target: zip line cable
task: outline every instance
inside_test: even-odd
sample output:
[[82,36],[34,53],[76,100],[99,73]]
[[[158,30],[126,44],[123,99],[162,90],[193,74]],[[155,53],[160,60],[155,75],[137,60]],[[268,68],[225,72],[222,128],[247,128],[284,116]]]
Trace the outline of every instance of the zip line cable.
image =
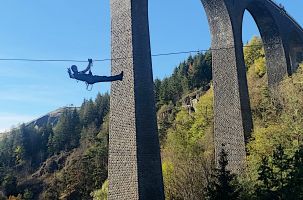
[[[85,63],[88,61],[86,60],[66,59],[39,59],[19,58],[0,58],[0,61],[12,61],[31,62],[70,62],[81,63]],[[236,47],[234,46],[230,46],[232,47],[212,48],[211,48],[207,50],[206,49],[202,50],[195,50],[187,51],[173,52],[165,53],[153,54],[150,56],[154,57],[169,56],[173,55],[177,55],[193,53],[199,53],[206,52],[217,51],[233,49]],[[92,60],[95,62],[101,62],[119,60],[124,60],[134,58],[132,57],[122,57],[118,58],[112,58],[98,59]],[[265,45],[269,45],[282,44],[280,43],[266,43],[268,44],[256,45],[245,45],[241,47],[246,48],[261,47],[265,47]]]
[[79,60],[67,59],[53,59],[55,60],[49,59],[29,59],[23,58],[25,59],[21,58],[0,58],[0,61],[17,61],[32,62],[88,62],[86,61]]

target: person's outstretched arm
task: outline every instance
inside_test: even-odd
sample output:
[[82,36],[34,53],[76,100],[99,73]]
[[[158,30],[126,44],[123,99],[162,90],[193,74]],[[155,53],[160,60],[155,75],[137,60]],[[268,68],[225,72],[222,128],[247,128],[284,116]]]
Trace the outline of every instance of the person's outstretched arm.
[[72,75],[71,70],[72,69],[68,68],[68,73],[70,78],[74,79],[75,78],[73,74]]
[[84,74],[90,70],[92,65],[92,59],[88,59],[88,63],[89,61],[87,68],[84,70],[79,72],[79,73]]

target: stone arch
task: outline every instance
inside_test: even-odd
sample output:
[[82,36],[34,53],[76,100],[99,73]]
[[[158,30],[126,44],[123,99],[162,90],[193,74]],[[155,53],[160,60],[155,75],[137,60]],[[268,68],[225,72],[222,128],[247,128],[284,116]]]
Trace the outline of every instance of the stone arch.
[[303,37],[295,30],[294,30],[290,32],[287,39],[288,41],[288,49],[289,53],[290,67],[288,71],[289,74],[291,74],[295,72],[299,66],[300,63],[303,62]]
[[251,14],[255,21],[260,33],[264,46],[265,53],[269,87],[272,89],[287,75],[287,58],[285,52],[281,31],[279,26],[277,23],[275,18],[270,11],[266,5],[263,1],[257,0],[259,1],[251,1],[246,5],[245,9]]
[[251,14],[255,21],[258,28],[264,44],[268,78],[269,89],[274,90],[276,86],[287,74],[287,60],[285,48],[285,42],[282,37],[280,24],[278,23],[276,18],[277,13],[272,13],[272,9],[276,11],[277,7],[273,7],[272,2],[265,0],[248,0],[244,1],[226,0],[201,0],[207,15],[211,32],[212,43],[213,65],[214,99],[214,115],[215,119],[214,128],[215,156],[217,159],[223,143],[229,154],[229,167],[235,172],[241,170],[245,160],[246,155],[245,148],[245,142],[249,137],[253,127],[249,98],[244,58],[243,54],[242,29],[244,13],[246,10]]

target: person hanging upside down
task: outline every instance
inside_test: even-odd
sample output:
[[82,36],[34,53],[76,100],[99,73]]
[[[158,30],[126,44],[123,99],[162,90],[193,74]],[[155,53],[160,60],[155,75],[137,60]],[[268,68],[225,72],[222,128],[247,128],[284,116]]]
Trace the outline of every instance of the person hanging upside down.
[[68,68],[68,73],[70,78],[86,82],[88,84],[92,84],[100,82],[109,82],[121,80],[123,79],[123,70],[120,74],[113,76],[101,76],[93,75],[91,71],[92,61],[92,59],[88,59],[88,65],[86,69],[82,71],[78,71],[78,69],[76,65],[72,65],[71,68]]

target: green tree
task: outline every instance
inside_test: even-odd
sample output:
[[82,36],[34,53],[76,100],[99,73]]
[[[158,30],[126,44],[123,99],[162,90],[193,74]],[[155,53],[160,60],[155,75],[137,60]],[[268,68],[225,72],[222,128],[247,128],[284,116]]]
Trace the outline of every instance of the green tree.
[[66,109],[60,118],[58,123],[54,129],[54,134],[50,142],[52,146],[51,149],[56,153],[61,151],[62,150],[70,150],[77,147],[79,145],[80,135],[80,123],[78,114],[76,110],[72,110],[72,111]]
[[[190,113],[185,109],[180,109],[172,120],[170,127],[167,131],[167,137],[163,144],[162,142],[163,148],[162,152],[163,160],[163,171],[164,177],[166,198],[171,199],[204,199],[205,197],[204,190],[206,187],[210,178],[212,162],[213,162],[212,145],[211,138],[213,127],[213,113],[212,109],[213,99],[213,94],[212,89],[205,93],[199,100],[197,104],[195,113]],[[158,115],[161,114],[162,108],[158,111]]]
[[91,197],[93,197],[93,200],[107,200],[108,195],[108,191],[109,183],[107,179],[103,184],[101,189],[95,191],[91,193]]
[[280,197],[280,198],[285,199],[286,197],[285,188],[286,184],[286,180],[289,174],[290,166],[290,162],[288,155],[286,155],[283,147],[281,146],[283,145],[279,145],[273,154],[273,158],[272,162],[275,172],[273,181],[273,185],[277,190],[277,192]]
[[265,56],[262,39],[260,37],[254,36],[244,47],[244,58],[247,69],[249,69],[255,62],[257,60],[261,58],[265,58]]
[[287,182],[286,189],[285,189],[287,196],[288,199],[294,199],[292,200],[299,199],[303,199],[303,146],[301,146],[296,152],[292,158],[291,159],[292,166],[289,175],[288,173]]
[[273,185],[272,180],[274,179],[274,175],[272,167],[269,166],[269,164],[268,157],[263,156],[265,157],[262,158],[262,162],[259,168],[258,173],[259,175],[258,180],[261,181],[262,184],[256,189],[256,193],[259,199],[269,199],[267,200],[274,198],[274,195],[272,189]]
[[[154,80],[154,85],[155,99],[156,102],[160,102],[160,92],[161,84],[161,80],[157,78],[157,79]],[[157,105],[157,111],[161,105],[157,104],[156,107]]]
[[167,104],[172,101],[175,106],[184,94],[197,89],[201,88],[204,90],[209,88],[205,87],[209,84],[212,78],[211,60],[212,60],[210,51],[204,54],[200,53],[194,56],[190,56],[187,60],[179,64],[175,69],[173,73],[170,77],[167,77],[162,80],[156,79],[154,83],[155,87],[155,91],[157,103],[157,109],[160,109],[162,105]]
[[253,66],[254,64],[254,68],[255,74],[259,77],[263,77],[266,73],[266,68],[265,57],[262,57],[258,58],[256,61],[255,59]]
[[213,200],[234,200],[239,198],[239,191],[238,187],[236,183],[236,179],[235,175],[231,174],[231,172],[227,169],[228,163],[228,156],[223,147],[219,155],[219,160],[218,162],[219,166],[215,171],[213,175],[213,180],[209,183],[208,190],[208,199]]
[[85,100],[81,107],[79,113],[80,111],[80,116],[81,124],[85,127],[86,127],[92,123],[95,123],[97,126],[98,120],[98,112],[96,108],[96,106],[93,100],[91,98],[89,101]]
[[24,193],[23,194],[23,200],[33,200],[33,194],[29,189],[25,189]]
[[16,195],[18,194],[17,187],[17,179],[14,175],[10,174],[7,174],[4,178],[3,182],[2,183],[2,188],[3,188],[6,195],[8,196],[12,195]]
[[300,192],[302,196],[302,189],[299,187],[302,186],[300,179],[302,180],[302,157],[300,150],[296,152],[293,156],[286,155],[283,147],[280,144],[273,153],[272,159],[270,162],[267,157],[262,157],[262,162],[259,168],[258,173],[259,175],[258,180],[261,182],[256,189],[256,193],[259,199],[300,199]]
[[109,112],[109,105],[110,97],[108,93],[106,93],[102,95],[100,94],[98,94],[95,100],[95,108],[97,111],[97,119],[96,126],[99,128],[102,124],[105,117]]

